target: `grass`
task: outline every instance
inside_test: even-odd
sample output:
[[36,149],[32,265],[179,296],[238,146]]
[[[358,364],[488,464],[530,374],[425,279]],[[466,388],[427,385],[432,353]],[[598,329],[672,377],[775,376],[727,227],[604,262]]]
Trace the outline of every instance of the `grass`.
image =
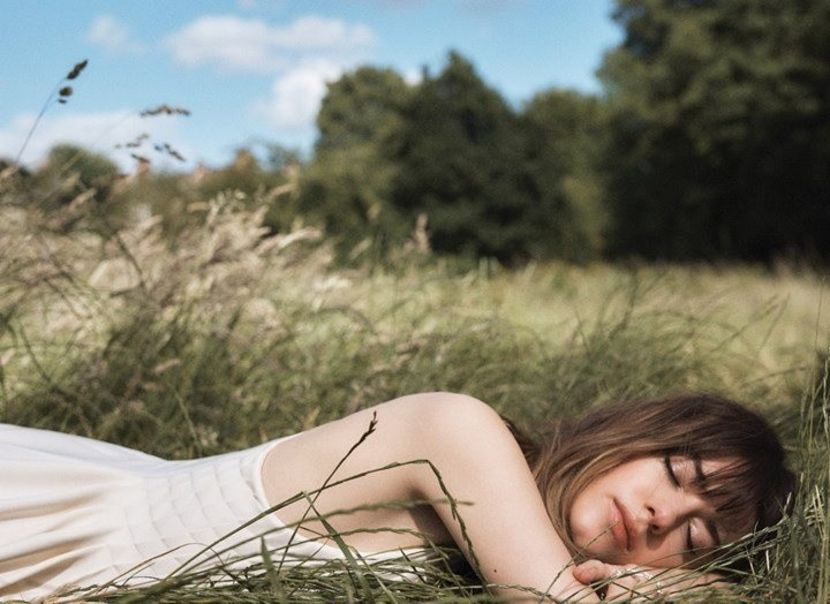
[[[331,249],[312,228],[265,239],[264,210],[248,210],[245,198],[229,193],[191,209],[203,222],[182,232],[172,248],[154,218],[105,235],[79,229],[58,233],[48,227],[55,218],[9,203],[0,203],[0,414],[1,421],[83,434],[177,459],[235,450],[316,425],[401,394],[442,388],[482,398],[532,432],[549,420],[613,400],[688,390],[710,390],[738,398],[763,411],[779,426],[803,484],[793,514],[742,585],[699,600],[825,602],[830,598],[830,543],[827,498],[830,477],[828,403],[828,312],[822,312],[823,276],[786,265],[770,270],[744,266],[596,265],[534,264],[511,272],[485,262],[473,267],[404,252],[384,266],[335,269]],[[102,599],[115,602],[430,601],[488,601],[488,596],[451,556],[425,566],[422,582],[389,581],[388,574],[400,571],[401,561],[374,564],[333,562],[319,567],[279,568],[277,552],[250,561],[254,566],[218,582],[209,574],[194,572],[147,589],[121,589]]]

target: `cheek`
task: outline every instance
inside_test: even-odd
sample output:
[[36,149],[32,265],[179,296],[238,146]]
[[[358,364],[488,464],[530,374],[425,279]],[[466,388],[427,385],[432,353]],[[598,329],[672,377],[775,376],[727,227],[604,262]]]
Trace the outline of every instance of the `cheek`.
[[574,543],[581,547],[585,547],[601,533],[607,527],[603,525],[606,516],[602,513],[602,497],[591,489],[582,492],[575,500],[568,515],[570,533]]

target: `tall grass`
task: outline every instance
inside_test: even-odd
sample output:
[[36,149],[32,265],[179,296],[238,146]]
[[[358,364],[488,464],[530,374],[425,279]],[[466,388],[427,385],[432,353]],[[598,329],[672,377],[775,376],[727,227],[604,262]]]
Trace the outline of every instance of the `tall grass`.
[[[67,431],[108,440],[171,458],[187,458],[241,448],[318,424],[405,393],[440,389],[464,392],[483,399],[533,432],[547,421],[613,400],[694,389],[715,391],[744,400],[770,417],[784,435],[803,484],[792,513],[742,586],[705,596],[706,601],[826,602],[830,594],[828,366],[828,317],[820,312],[823,287],[820,275],[783,266],[768,272],[753,267],[568,265],[551,263],[509,272],[485,263],[471,269],[404,254],[388,265],[345,270],[333,268],[331,251],[312,228],[266,238],[262,210],[252,211],[240,195],[227,194],[189,209],[203,222],[182,232],[171,249],[156,218],[104,235],[78,229],[57,233],[47,227],[56,218],[0,201],[0,417],[6,422]],[[421,582],[389,581],[402,561],[371,565],[334,562],[315,567],[280,568],[267,553],[227,581],[217,583],[210,573],[190,573],[146,589],[122,589],[100,598],[115,601],[201,602],[388,601],[426,600],[443,602],[489,600],[485,591],[453,561],[425,565]]]

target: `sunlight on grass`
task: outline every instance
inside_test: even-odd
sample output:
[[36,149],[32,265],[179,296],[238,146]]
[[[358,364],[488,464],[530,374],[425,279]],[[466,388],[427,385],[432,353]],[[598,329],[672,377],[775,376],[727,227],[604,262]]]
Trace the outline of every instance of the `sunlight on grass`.
[[[238,195],[228,194],[191,210],[203,218],[201,226],[184,231],[172,248],[154,218],[105,236],[86,231],[49,228],[56,218],[4,202],[0,206],[0,397],[2,421],[79,433],[174,458],[208,455],[244,447],[307,428],[404,393],[431,390],[461,391],[482,398],[526,428],[539,428],[551,419],[616,399],[690,390],[710,390],[736,397],[765,412],[781,429],[803,484],[793,512],[772,541],[758,546],[757,564],[742,585],[694,600],[820,602],[830,597],[828,371],[829,314],[822,311],[823,281],[818,274],[785,266],[769,271],[743,266],[643,266],[532,264],[511,272],[486,263],[473,267],[403,254],[386,265],[351,269],[334,268],[331,251],[312,228],[266,238],[262,211],[245,210]],[[111,601],[203,602],[392,601],[481,601],[489,598],[451,555],[439,551],[439,563],[399,560],[369,565],[330,562],[324,565],[278,568],[274,552],[217,583],[214,572],[188,573],[147,589],[125,589],[106,596]],[[420,581],[391,581],[388,576],[411,570],[418,566]]]

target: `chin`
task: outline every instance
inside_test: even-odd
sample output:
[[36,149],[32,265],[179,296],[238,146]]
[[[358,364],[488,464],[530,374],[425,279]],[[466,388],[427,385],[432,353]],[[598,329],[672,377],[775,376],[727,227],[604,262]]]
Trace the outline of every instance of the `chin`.
[[613,543],[606,543],[607,535],[591,532],[591,537],[586,537],[587,532],[582,533],[578,531],[572,532],[572,541],[579,549],[580,553],[589,557],[609,563],[615,563],[620,559],[620,554],[615,548]]
[[621,565],[627,564],[630,562],[625,555],[615,550],[613,551],[608,551],[596,554],[596,558],[602,561],[610,564]]
[[620,553],[613,548],[599,547],[595,544],[587,548],[583,548],[582,551],[591,558],[597,559],[607,563],[616,564],[621,564],[625,563]]
[[[597,559],[610,564],[625,564],[629,562],[627,552],[621,551],[610,534],[606,531],[574,532],[572,536],[573,542],[579,549],[580,553],[591,558]],[[591,537],[586,537],[589,533]]]

